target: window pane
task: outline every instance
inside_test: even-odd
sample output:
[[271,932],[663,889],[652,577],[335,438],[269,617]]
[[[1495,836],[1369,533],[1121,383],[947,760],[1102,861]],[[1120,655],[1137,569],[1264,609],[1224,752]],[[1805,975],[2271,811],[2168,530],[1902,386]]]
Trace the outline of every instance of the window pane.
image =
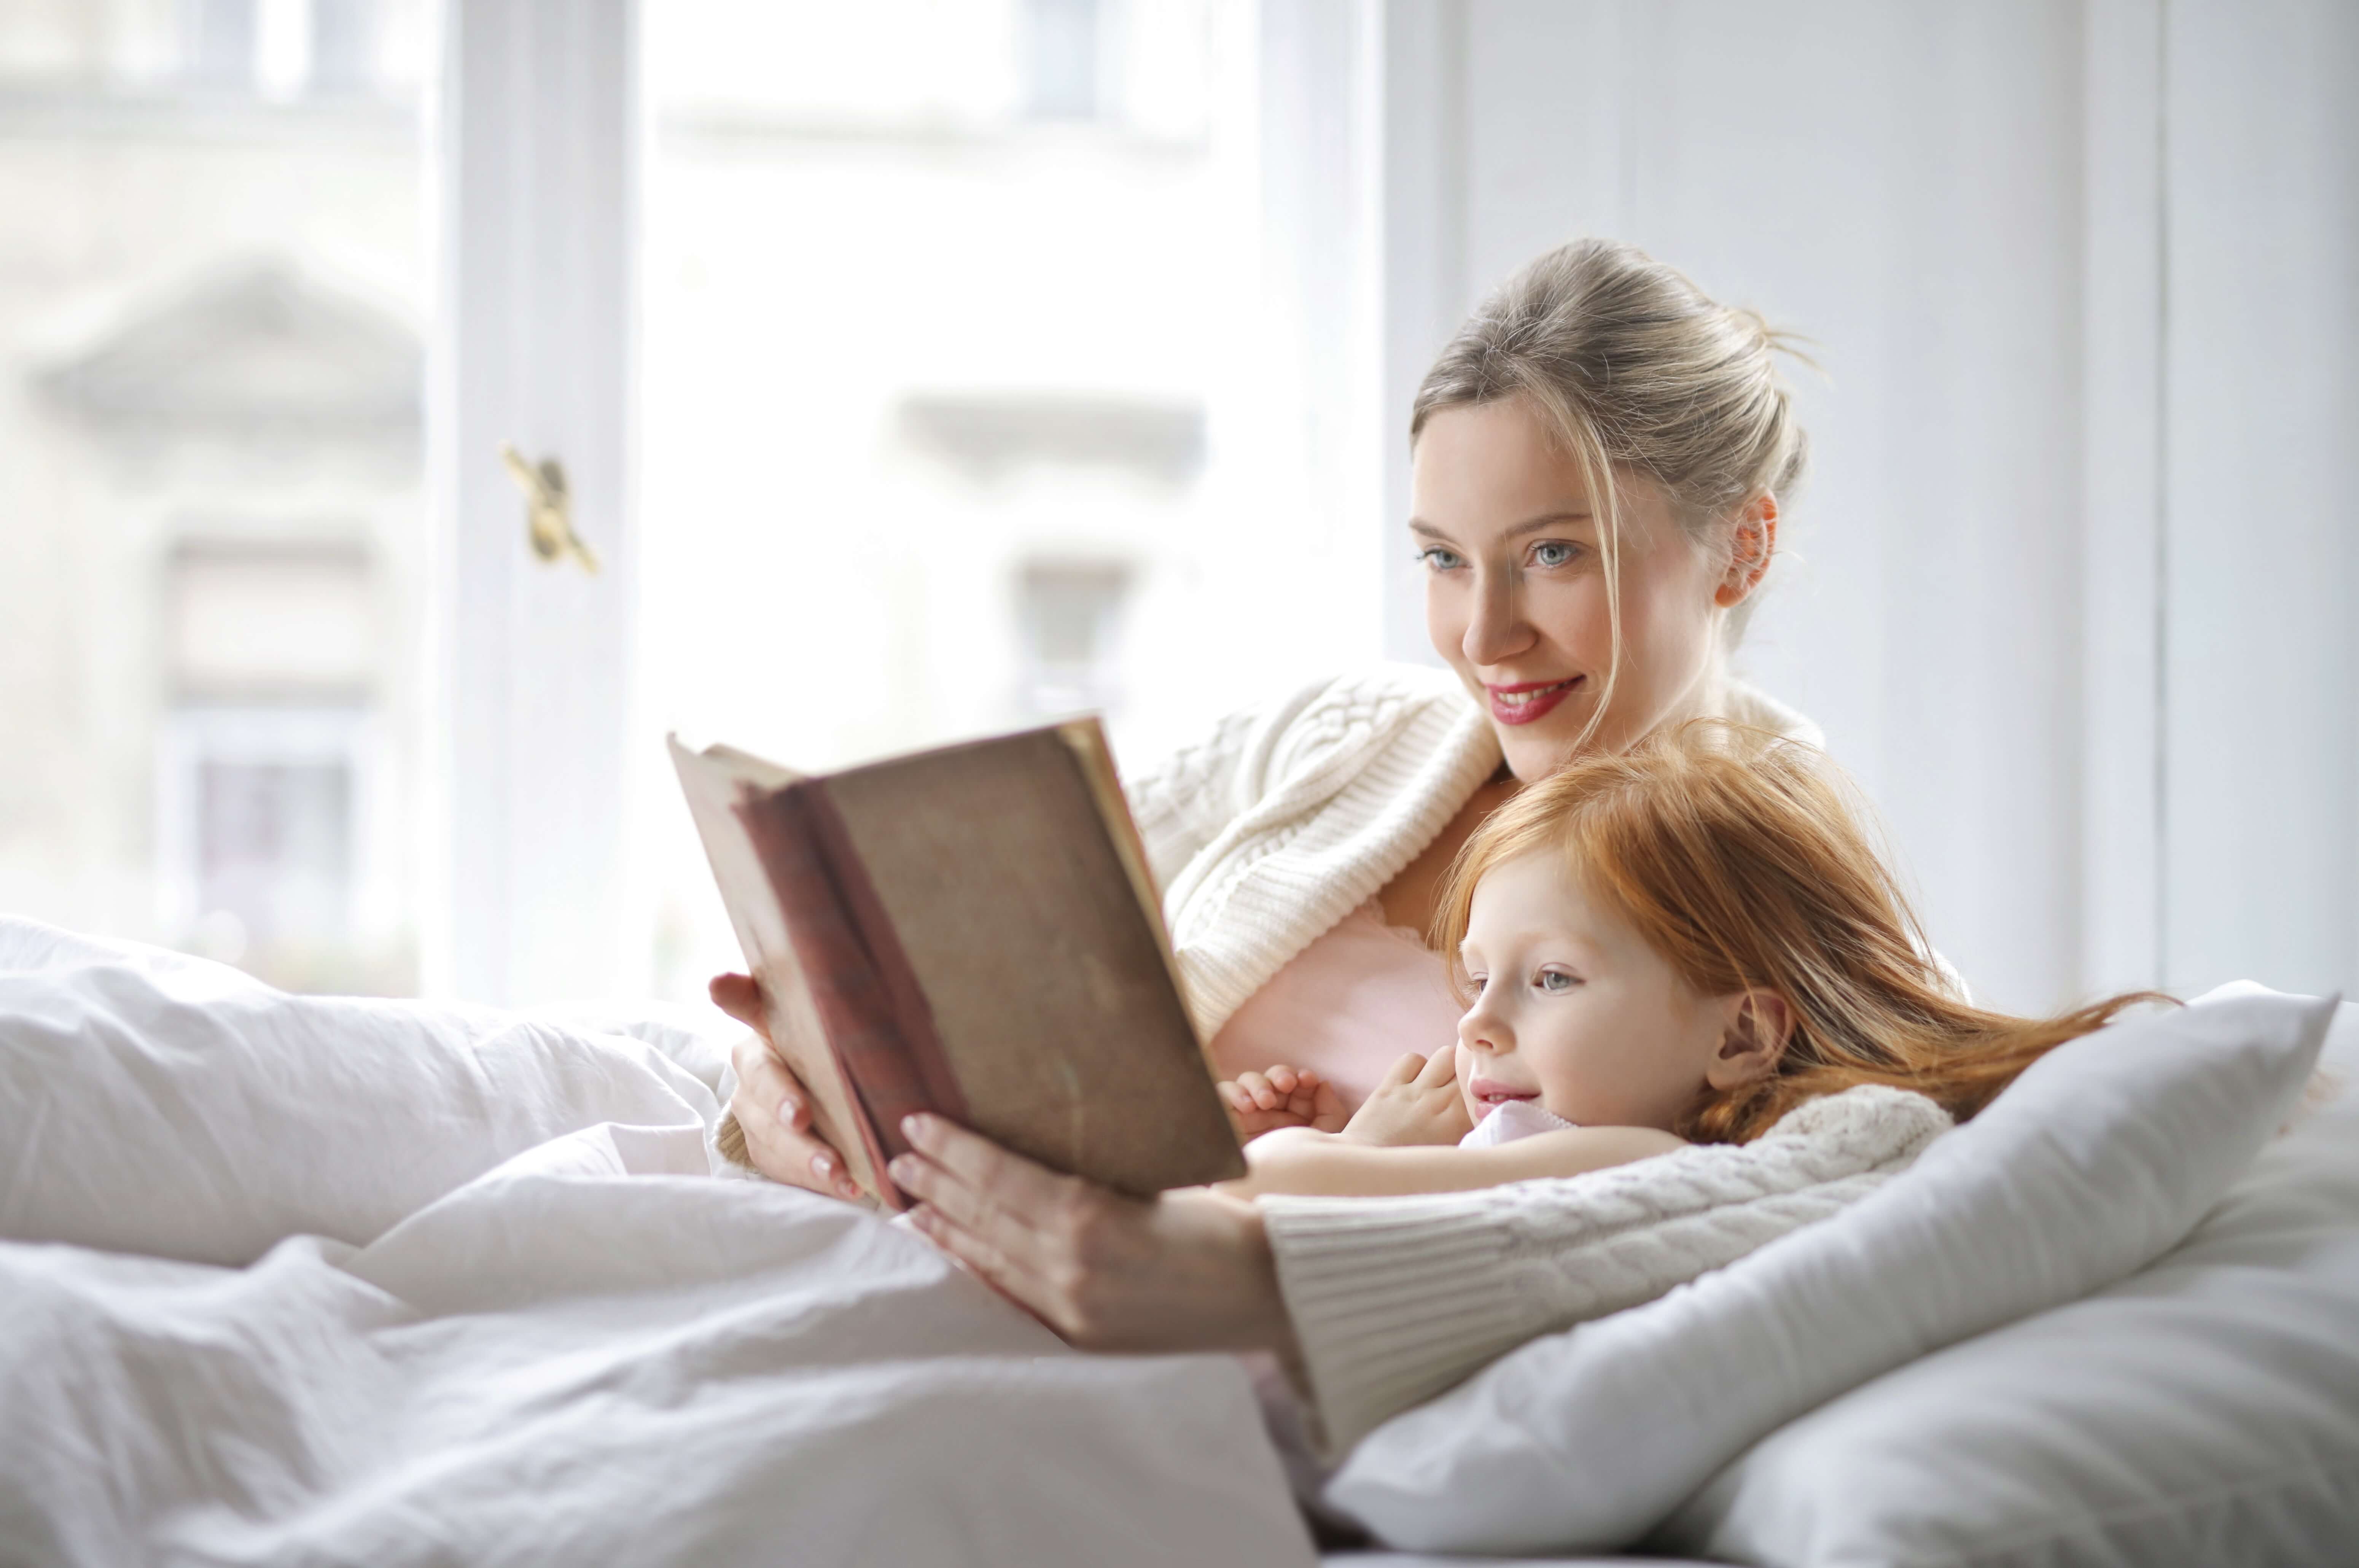
[[[1295,344],[1267,309],[1255,7],[1234,0],[669,0],[645,12],[651,159],[644,211],[642,755],[656,758],[667,726],[811,769],[1085,709],[1103,710],[1124,763],[1134,767],[1197,734],[1228,707],[1373,654],[1374,545],[1335,536],[1340,508],[1300,505],[1313,415],[1281,391],[1302,383]],[[651,768],[642,795],[642,850],[659,902],[658,984],[687,997],[735,952],[675,784]]]
[[203,950],[299,988],[405,991],[416,987],[413,835],[425,694],[419,675],[425,563],[419,416],[425,274],[417,76],[428,16],[423,0],[218,0],[94,8],[80,0],[0,0],[0,907],[66,925]]

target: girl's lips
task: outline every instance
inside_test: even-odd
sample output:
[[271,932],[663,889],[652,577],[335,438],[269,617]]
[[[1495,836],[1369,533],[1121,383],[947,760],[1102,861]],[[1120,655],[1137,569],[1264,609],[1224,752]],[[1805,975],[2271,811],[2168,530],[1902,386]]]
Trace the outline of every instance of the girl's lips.
[[1563,681],[1527,683],[1512,685],[1484,685],[1489,710],[1495,720],[1504,724],[1521,725],[1538,721],[1582,685],[1585,677],[1577,676]]
[[1512,1100],[1533,1100],[1538,1098],[1538,1091],[1516,1088],[1488,1078],[1475,1077],[1468,1086],[1469,1096],[1482,1105],[1492,1107]]

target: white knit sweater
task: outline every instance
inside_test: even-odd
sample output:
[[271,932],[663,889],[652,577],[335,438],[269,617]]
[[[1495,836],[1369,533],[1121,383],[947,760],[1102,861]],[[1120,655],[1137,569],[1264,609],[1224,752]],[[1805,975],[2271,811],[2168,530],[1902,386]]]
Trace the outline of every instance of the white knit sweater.
[[[1209,739],[1130,783],[1127,792],[1159,883],[1190,1007],[1207,1040],[1277,970],[1406,868],[1501,762],[1489,721],[1448,671],[1397,665],[1316,684],[1223,722]],[[1264,1217],[1329,1443],[1348,1442],[1386,1416],[1430,1395],[1523,1339],[1598,1312],[1602,1286],[1576,1261],[1594,1255],[1596,1213],[1563,1182],[1406,1199],[1263,1199]],[[1727,717],[1817,743],[1809,721],[1744,686],[1723,690]]]
[[1578,1176],[1465,1192],[1381,1200],[1266,1195],[1260,1202],[1327,1447],[1339,1452],[1390,1415],[1445,1390],[1495,1357],[1534,1337],[1653,1300],[1804,1225],[1830,1217],[1903,1170],[1952,1119],[1926,1096],[1880,1086],[1864,1086],[1803,1103],[1749,1144],[1703,1144]]
[[[1198,1027],[1207,1040],[1281,967],[1387,883],[1427,847],[1502,760],[1493,728],[1451,672],[1397,664],[1310,685],[1280,700],[1229,717],[1207,739],[1126,784],[1126,793],[1149,853]],[[1738,682],[1725,685],[1722,707],[1727,717],[1817,744],[1821,736],[1807,719]]]

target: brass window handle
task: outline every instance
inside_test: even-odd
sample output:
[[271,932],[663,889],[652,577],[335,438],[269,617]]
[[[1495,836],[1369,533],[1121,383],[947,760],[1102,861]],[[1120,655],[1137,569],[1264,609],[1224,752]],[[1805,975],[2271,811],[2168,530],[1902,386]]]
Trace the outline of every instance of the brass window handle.
[[553,565],[569,555],[578,561],[586,572],[594,575],[601,569],[597,555],[576,533],[571,518],[570,493],[563,467],[554,457],[545,458],[537,466],[529,462],[512,442],[502,442],[498,449],[500,459],[526,497],[528,543],[536,557]]

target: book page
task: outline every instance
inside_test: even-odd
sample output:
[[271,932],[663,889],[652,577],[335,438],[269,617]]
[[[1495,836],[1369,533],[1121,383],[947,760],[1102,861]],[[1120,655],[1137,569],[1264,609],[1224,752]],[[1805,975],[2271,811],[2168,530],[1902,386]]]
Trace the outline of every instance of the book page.
[[800,775],[726,747],[691,752],[674,737],[669,741],[672,759],[748,967],[765,996],[766,1029],[779,1054],[810,1094],[814,1132],[840,1152],[853,1180],[868,1194],[891,1206],[904,1206],[883,1170],[881,1152],[825,1033],[777,895],[740,812],[749,794],[757,796],[799,782]]

